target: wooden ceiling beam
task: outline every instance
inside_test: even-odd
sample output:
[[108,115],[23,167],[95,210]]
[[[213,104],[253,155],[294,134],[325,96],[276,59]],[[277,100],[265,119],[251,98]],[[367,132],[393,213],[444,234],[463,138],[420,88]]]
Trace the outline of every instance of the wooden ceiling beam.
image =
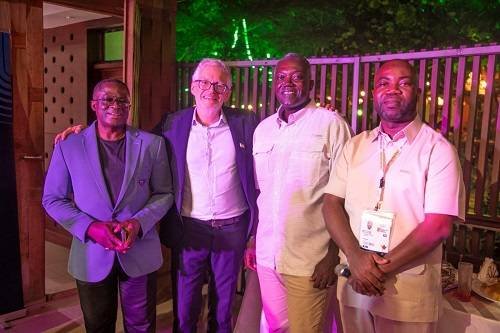
[[84,10],[101,14],[105,14],[122,17],[124,16],[124,0],[108,0],[104,1],[100,0],[88,0],[84,1],[78,0],[49,0],[45,2],[57,5],[64,6],[76,9]]

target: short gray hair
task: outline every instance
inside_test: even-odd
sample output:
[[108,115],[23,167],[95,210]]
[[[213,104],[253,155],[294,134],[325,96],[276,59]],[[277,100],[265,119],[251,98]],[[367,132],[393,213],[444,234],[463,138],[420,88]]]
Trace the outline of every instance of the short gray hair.
[[229,68],[224,62],[219,59],[211,58],[205,58],[200,61],[195,70],[192,76],[192,81],[196,80],[199,76],[204,67],[209,66],[215,66],[219,68],[226,77],[226,81],[225,83],[229,86],[227,87],[231,88],[231,72]]

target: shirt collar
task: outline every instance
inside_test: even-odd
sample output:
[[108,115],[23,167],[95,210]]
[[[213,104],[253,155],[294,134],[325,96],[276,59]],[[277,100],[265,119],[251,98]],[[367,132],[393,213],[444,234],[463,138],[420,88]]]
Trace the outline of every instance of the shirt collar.
[[207,128],[223,126],[225,124],[227,124],[227,120],[223,111],[222,109],[221,112],[219,119],[214,124],[207,126],[205,126],[198,121],[196,117],[196,114],[197,110],[195,107],[193,114],[192,122],[192,126],[194,127],[199,125],[203,127],[209,127]]
[[280,127],[284,125],[291,125],[297,122],[304,117],[307,113],[316,108],[315,102],[311,100],[308,104],[301,109],[289,115],[288,120],[288,122],[285,122],[282,118],[283,109],[281,105],[278,109],[277,114],[277,123]]
[[[406,138],[409,144],[413,144],[412,143],[419,132],[421,127],[423,123],[419,116],[417,115],[414,120],[397,133],[393,137],[392,141],[397,141],[403,138]],[[381,135],[386,135],[382,130],[380,123],[380,125],[371,131],[370,136],[371,141],[375,141]]]

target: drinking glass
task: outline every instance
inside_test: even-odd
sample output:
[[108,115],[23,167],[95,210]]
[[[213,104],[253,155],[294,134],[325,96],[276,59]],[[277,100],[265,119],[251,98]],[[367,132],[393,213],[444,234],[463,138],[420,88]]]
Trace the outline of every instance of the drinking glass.
[[473,265],[470,263],[462,261],[458,263],[458,284],[457,297],[462,301],[466,302],[470,301],[471,295]]

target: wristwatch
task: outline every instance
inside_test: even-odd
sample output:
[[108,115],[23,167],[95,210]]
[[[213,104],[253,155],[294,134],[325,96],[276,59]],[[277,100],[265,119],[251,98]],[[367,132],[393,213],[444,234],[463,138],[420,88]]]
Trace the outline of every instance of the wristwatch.
[[335,273],[339,276],[344,276],[342,277],[348,278],[351,276],[351,272],[348,265],[346,264],[338,264],[335,269]]

